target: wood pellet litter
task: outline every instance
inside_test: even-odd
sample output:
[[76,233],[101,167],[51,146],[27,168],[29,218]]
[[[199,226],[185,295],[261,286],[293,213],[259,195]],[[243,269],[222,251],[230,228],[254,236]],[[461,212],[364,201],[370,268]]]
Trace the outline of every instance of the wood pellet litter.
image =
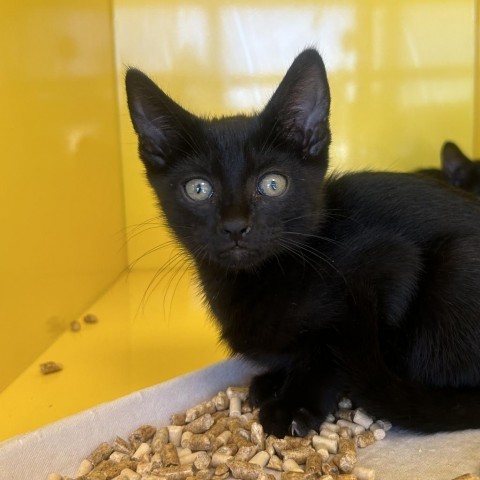
[[76,332],[81,330],[81,324],[78,320],[74,320],[70,323],[70,327],[71,331],[72,331]]
[[[317,431],[311,431],[306,437],[295,437],[287,436],[281,439],[264,433],[263,428],[258,421],[258,410],[252,410],[248,402],[248,387],[230,387],[209,400],[171,416],[170,425],[157,428],[150,425],[142,425],[129,435],[128,439],[118,437],[111,443],[102,443],[81,462],[77,469],[76,480],[224,480],[231,478],[242,480],[375,480],[375,473],[373,469],[357,464],[357,449],[367,447],[383,439],[392,425],[386,420],[375,419],[359,408],[355,409],[347,398],[340,399],[338,410],[327,418]],[[57,473],[48,474],[47,480],[74,480]],[[464,474],[451,480],[480,480],[478,476],[471,474]]]
[[47,361],[49,362],[41,363],[40,366],[40,372],[45,375],[57,372],[62,370],[64,368],[59,363],[52,361]]
[[98,318],[95,314],[89,313],[90,314],[86,314],[83,318],[83,321],[88,324],[91,324],[98,323],[99,319]]

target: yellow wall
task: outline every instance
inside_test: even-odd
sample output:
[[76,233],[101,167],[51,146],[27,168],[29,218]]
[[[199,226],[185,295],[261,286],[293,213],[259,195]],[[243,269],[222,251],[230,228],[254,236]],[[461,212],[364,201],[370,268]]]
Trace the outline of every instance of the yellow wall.
[[[295,2],[258,0],[254,2],[192,1],[114,0],[116,50],[120,89],[121,133],[125,174],[126,225],[134,226],[157,215],[152,196],[146,188],[137,156],[135,140],[127,114],[123,91],[123,76],[125,65],[133,65],[149,73],[170,95],[197,114],[222,114],[261,108],[297,53],[308,45],[316,45],[324,56],[332,87],[333,168],[372,168],[400,170],[439,165],[439,150],[444,140],[452,139],[471,155],[473,147],[475,29],[475,0],[406,0],[391,2],[380,0],[333,0],[329,1],[303,0]],[[129,261],[134,261],[164,240],[154,227],[134,237],[129,243]],[[156,267],[168,257],[167,249],[159,249],[141,259],[137,266]]]
[[0,18],[0,56],[2,60],[0,71],[0,250],[1,254],[0,271],[0,391],[44,350],[72,320],[110,285],[126,265],[125,252],[121,247],[124,231],[120,157],[110,2],[91,0],[43,0],[36,2],[3,2]]

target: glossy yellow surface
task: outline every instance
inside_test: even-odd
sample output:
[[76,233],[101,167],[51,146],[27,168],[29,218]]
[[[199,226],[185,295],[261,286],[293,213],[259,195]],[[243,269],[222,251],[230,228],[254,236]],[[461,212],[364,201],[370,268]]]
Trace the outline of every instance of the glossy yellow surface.
[[[89,308],[89,312],[96,314],[99,320],[97,324],[86,324],[79,318],[82,328],[79,332],[66,331],[20,376],[0,394],[0,441],[16,434],[30,430],[98,404],[210,364],[225,357],[225,351],[217,342],[217,334],[211,321],[206,320],[204,310],[198,298],[192,293],[193,285],[190,273],[182,270],[183,277],[172,275],[162,283],[150,298],[144,298],[145,291],[154,277],[155,271],[134,272],[120,278],[106,294]],[[63,371],[47,375],[41,375],[37,363],[54,360],[64,365]]]
[[61,334],[67,324],[103,292],[126,267],[126,251],[122,249],[124,228],[123,199],[113,56],[111,11],[109,1],[2,2],[0,18],[0,50],[2,61],[0,72],[0,252],[1,256],[0,269],[0,391],[22,371]]
[[[480,156],[480,0],[414,0],[268,1],[253,2],[130,0],[51,0],[37,2],[4,2],[0,19],[0,139],[2,151],[0,178],[1,225],[0,374],[0,392],[0,440],[24,432],[78,411],[206,365],[224,357],[226,352],[217,345],[216,333],[196,295],[183,260],[176,256],[167,231],[160,225],[154,199],[145,182],[125,104],[123,81],[125,66],[131,64],[149,73],[172,97],[197,114],[219,115],[262,108],[299,50],[314,44],[324,55],[332,88],[332,169],[376,168],[402,170],[439,165],[439,148],[445,139],[455,140],[469,154]],[[97,325],[85,325],[78,334],[67,330],[68,322],[89,309],[101,318]],[[52,359],[65,365],[62,372],[48,376],[39,375],[38,363]],[[129,265],[134,269],[129,276],[117,276]]]

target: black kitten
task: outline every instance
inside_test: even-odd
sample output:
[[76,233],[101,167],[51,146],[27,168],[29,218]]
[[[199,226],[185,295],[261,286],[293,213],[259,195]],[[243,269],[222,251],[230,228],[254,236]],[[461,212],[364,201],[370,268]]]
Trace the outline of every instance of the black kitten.
[[447,142],[442,146],[441,157],[442,170],[448,182],[452,185],[474,194],[480,197],[480,160],[472,160],[467,157],[455,143],[451,142]]
[[429,169],[419,170],[417,173],[429,176],[438,180],[445,181],[451,185],[458,188],[480,197],[480,160],[473,160],[467,157],[455,143],[451,142],[445,142],[442,147],[441,152],[441,169]]
[[413,174],[364,172],[326,178],[330,137],[329,123],[330,93],[323,61],[315,50],[307,50],[298,56],[263,111],[256,115],[209,119],[196,117],[175,103],[139,70],[129,69],[126,80],[129,108],[149,182],[157,194],[170,227],[195,260],[207,302],[217,320],[222,339],[236,352],[265,366],[267,372],[251,381],[250,400],[260,407],[260,419],[267,431],[280,436],[288,432],[302,434],[318,425],[333,407],[338,393],[348,391],[353,400],[377,416],[389,418],[396,425],[425,432],[480,427],[480,205],[471,198],[453,194],[448,187]]

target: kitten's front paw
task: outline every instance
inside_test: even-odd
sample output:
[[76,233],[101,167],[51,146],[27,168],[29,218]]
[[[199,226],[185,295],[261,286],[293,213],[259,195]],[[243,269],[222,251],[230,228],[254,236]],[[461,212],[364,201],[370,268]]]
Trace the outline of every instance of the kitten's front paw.
[[283,384],[284,378],[283,372],[279,371],[268,371],[270,372],[255,376],[252,380],[249,389],[249,401],[252,407],[256,408],[268,401],[275,399]]
[[290,435],[297,436],[305,436],[312,430],[319,431],[319,428],[324,418],[320,416],[315,415],[308,410],[304,408],[299,408],[295,413],[291,423],[290,430]]
[[293,417],[293,411],[285,405],[285,403],[277,399],[273,399],[264,403],[260,409],[259,415],[259,419],[266,433],[274,435],[280,438],[284,437],[286,435],[290,434]]
[[312,430],[318,430],[323,418],[313,414],[305,408],[291,408],[282,401],[277,399],[274,399],[263,404],[259,413],[259,419],[266,433],[275,435],[280,438],[284,437],[285,435],[298,436],[302,437],[306,435]]

